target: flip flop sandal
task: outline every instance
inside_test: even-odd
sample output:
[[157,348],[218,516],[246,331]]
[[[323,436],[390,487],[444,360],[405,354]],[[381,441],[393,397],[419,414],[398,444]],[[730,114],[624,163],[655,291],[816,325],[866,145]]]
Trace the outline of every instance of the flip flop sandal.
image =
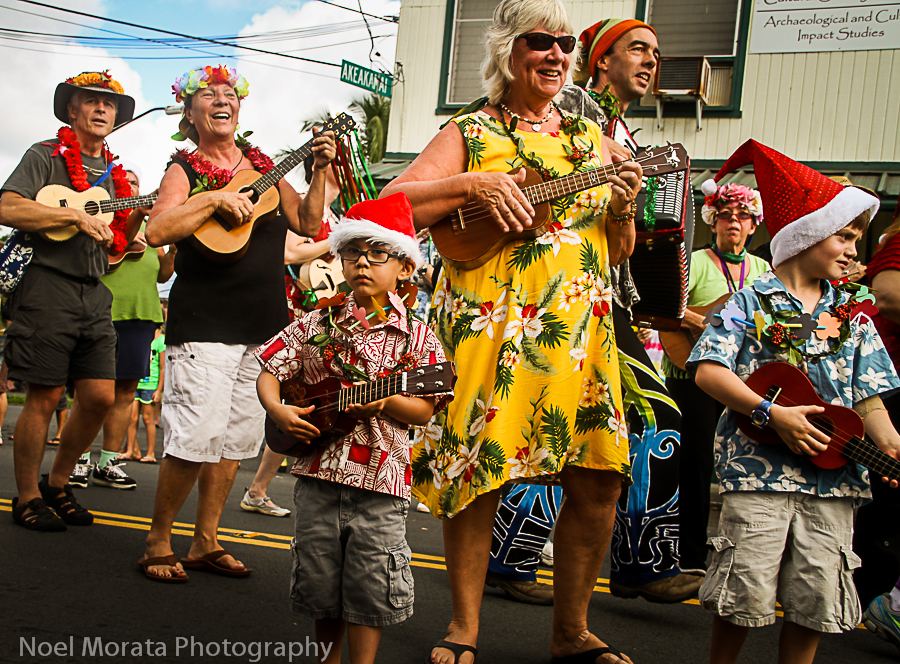
[[562,657],[553,657],[550,664],[596,664],[598,658],[603,655],[607,654],[611,654],[623,661],[625,661],[622,653],[609,646],[606,646]]
[[163,565],[168,565],[174,569],[177,562],[173,553],[169,555],[149,558],[137,561],[139,565],[146,577],[154,581],[166,583],[184,583],[189,580],[188,576],[184,574],[168,577],[152,573],[148,567]]
[[60,444],[60,440],[58,436],[57,436],[53,438],[49,440],[48,439],[47,445],[50,446],[57,446]]
[[74,496],[72,485],[67,484],[63,487],[61,495],[56,492],[60,491],[48,486],[48,474],[43,474],[38,486],[44,501],[48,507],[52,508],[67,525],[84,526],[92,525],[94,519],[93,514],[78,504]]
[[[31,530],[43,532],[56,532],[68,530],[66,524],[50,509],[44,503],[41,498],[35,498],[24,504],[18,506],[18,497],[13,497],[12,502],[12,516],[15,523]],[[24,513],[28,509],[32,510],[28,514]]]
[[[477,655],[477,648],[469,645],[450,642],[444,639],[442,639],[435,644],[431,649],[440,648],[450,650],[454,655],[454,664],[456,664],[461,656],[466,653],[473,653],[473,663]],[[431,654],[430,653],[426,659],[426,664],[432,664]]]
[[157,460],[154,458],[146,457],[146,456],[139,459],[140,464],[141,463],[148,464],[156,464]]
[[245,568],[237,570],[222,565],[216,564],[218,560],[227,555],[233,555],[225,549],[221,549],[212,552],[198,559],[192,559],[182,558],[180,562],[185,569],[200,571],[207,571],[225,576],[236,577],[247,577],[253,569]]

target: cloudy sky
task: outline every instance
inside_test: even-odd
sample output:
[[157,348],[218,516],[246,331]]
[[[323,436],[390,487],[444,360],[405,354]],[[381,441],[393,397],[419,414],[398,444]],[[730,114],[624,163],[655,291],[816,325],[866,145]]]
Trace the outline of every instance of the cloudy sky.
[[[136,101],[136,115],[151,108],[175,104],[171,86],[176,76],[209,63],[234,65],[250,82],[250,94],[242,103],[240,131],[253,130],[251,141],[270,154],[287,147],[299,148],[310,136],[299,133],[303,120],[324,110],[345,111],[351,100],[367,92],[339,81],[340,68],[213,45],[158,44],[151,40],[172,40],[172,35],[89,18],[15,0],[0,0],[0,57],[4,71],[3,101],[0,107],[0,183],[4,182],[30,144],[53,137],[60,126],[51,109],[56,84],[81,72],[107,69]],[[360,14],[312,0],[48,0],[45,4],[150,27],[206,38],[259,35],[252,47],[339,64],[344,59],[370,67],[370,51],[375,64],[393,71],[397,24],[369,17],[374,47]],[[143,170],[142,192],[149,192],[157,186],[170,154],[180,145],[169,138],[177,129],[178,117],[154,112],[111,135],[108,140],[113,153],[137,162]],[[377,17],[398,15],[400,0],[334,0],[335,4],[362,10]],[[296,170],[289,179],[303,182]],[[302,37],[284,32],[303,30]]]

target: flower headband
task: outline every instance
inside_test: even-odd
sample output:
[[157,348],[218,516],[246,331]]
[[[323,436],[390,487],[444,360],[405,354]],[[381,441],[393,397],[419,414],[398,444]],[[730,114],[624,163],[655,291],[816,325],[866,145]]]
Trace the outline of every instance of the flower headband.
[[85,72],[66,80],[66,83],[80,87],[97,87],[107,89],[119,94],[124,94],[124,90],[121,84],[111,77],[108,70],[101,72]]
[[225,83],[234,88],[241,101],[249,94],[249,84],[245,78],[237,73],[236,69],[220,65],[214,68],[210,66],[200,69],[188,71],[182,77],[178,77],[172,87],[177,102],[182,102],[187,96],[195,94],[199,90],[214,84]]
[[[705,223],[712,225],[721,204],[736,203],[747,208],[748,212],[754,217],[755,223],[760,224],[763,220],[763,211],[761,198],[759,192],[744,185],[732,183],[724,186],[716,187],[715,192],[706,196],[701,211],[701,217]],[[709,189],[704,182],[703,193]],[[712,180],[707,181],[712,184]]]

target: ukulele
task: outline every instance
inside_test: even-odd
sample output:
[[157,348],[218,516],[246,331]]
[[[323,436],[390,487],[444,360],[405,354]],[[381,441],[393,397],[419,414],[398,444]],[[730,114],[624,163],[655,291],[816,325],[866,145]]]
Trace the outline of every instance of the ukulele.
[[[45,206],[57,208],[67,207],[80,210],[108,224],[112,222],[115,212],[122,210],[150,206],[156,201],[157,192],[141,196],[111,199],[109,192],[101,187],[92,187],[83,192],[78,192],[63,185],[52,184],[43,187],[38,193],[35,200]],[[44,238],[54,241],[66,241],[80,232],[74,224],[70,226],[39,232]]]
[[110,254],[108,258],[109,266],[106,273],[109,274],[114,272],[126,261],[138,261],[142,258],[144,253],[148,246],[144,241],[133,240],[122,252],[114,254]]
[[277,453],[297,457],[308,455],[316,450],[348,435],[357,425],[360,420],[344,412],[352,404],[364,405],[400,393],[413,394],[426,394],[451,391],[456,381],[455,365],[450,361],[409,370],[366,383],[347,385],[338,377],[330,377],[312,385],[307,385],[297,379],[287,380],[281,383],[280,392],[282,403],[300,407],[316,406],[314,410],[304,417],[320,431],[320,436],[307,442],[281,431],[267,413],[265,423],[265,434],[268,447]]
[[[659,331],[659,340],[671,362],[681,369],[685,371],[685,364],[700,336],[695,336],[693,332],[686,328],[680,328],[673,331]],[[688,310],[703,316],[711,309],[727,301],[732,293],[726,293],[711,304],[703,306],[687,306]]]
[[298,280],[305,290],[315,291],[317,298],[322,299],[332,297],[338,293],[342,284],[346,284],[341,267],[341,261],[339,257],[335,257],[328,261],[321,258],[317,258],[302,264],[298,271]]
[[[460,270],[471,270],[484,264],[510,242],[538,237],[544,233],[552,219],[550,202],[587,189],[600,186],[608,182],[610,176],[618,174],[623,161],[544,182],[538,173],[527,168],[525,181],[518,185],[536,212],[531,226],[519,232],[502,232],[493,217],[479,203],[472,203],[455,211],[430,227],[432,238],[437,249],[447,263]],[[642,166],[645,176],[650,177],[687,170],[686,152],[681,144],[671,144],[642,152],[633,159]],[[509,173],[518,172],[518,167]]]
[[[808,419],[813,425],[831,438],[827,450],[809,458],[817,466],[824,469],[834,469],[842,466],[849,460],[861,464],[881,476],[900,481],[900,463],[882,451],[870,441],[863,439],[865,431],[862,417],[851,408],[828,403],[821,399],[807,376],[795,366],[782,362],[773,362],[762,366],[749,376],[746,385],[771,403],[787,407],[802,405],[822,406],[825,411]],[[749,416],[734,411],[735,419],[741,432],[755,442],[769,444],[783,444],[783,440],[772,427],[759,428],[752,424]]]
[[[226,186],[216,191],[239,193],[250,192],[250,199],[254,206],[253,214],[249,220],[243,223],[216,212],[193,233],[191,240],[198,250],[211,260],[222,263],[230,263],[238,260],[246,251],[255,228],[274,217],[280,204],[280,196],[275,185],[290,171],[311,154],[314,137],[300,148],[292,152],[264,175],[252,169],[238,171]],[[338,139],[351,131],[357,123],[346,112],[324,123],[322,132],[332,130]],[[189,196],[188,201],[214,193],[205,191]]]

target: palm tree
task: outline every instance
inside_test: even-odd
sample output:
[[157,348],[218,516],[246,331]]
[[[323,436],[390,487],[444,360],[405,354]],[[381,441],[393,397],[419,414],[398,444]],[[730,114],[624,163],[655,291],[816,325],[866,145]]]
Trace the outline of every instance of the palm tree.
[[364,146],[369,163],[376,163],[382,160],[385,154],[390,108],[390,99],[376,94],[372,94],[364,97],[357,98],[351,101],[350,109],[359,113],[363,116],[363,124]]

